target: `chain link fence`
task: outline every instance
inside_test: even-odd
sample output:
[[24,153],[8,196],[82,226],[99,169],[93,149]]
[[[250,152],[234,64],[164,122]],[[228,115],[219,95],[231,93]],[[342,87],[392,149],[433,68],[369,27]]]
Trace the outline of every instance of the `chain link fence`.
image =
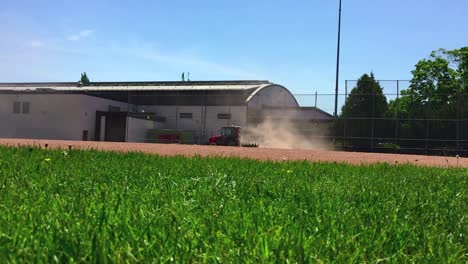
[[357,92],[349,93],[350,89],[357,87],[357,81],[346,81],[344,99],[346,105],[334,121],[333,130],[334,141],[337,147],[345,150],[360,151],[442,155],[460,155],[467,156],[468,146],[468,95],[463,92],[463,85],[458,86],[460,91],[449,93],[439,88],[426,86],[421,91],[408,90],[410,81],[378,81],[383,95],[368,89],[368,93]]

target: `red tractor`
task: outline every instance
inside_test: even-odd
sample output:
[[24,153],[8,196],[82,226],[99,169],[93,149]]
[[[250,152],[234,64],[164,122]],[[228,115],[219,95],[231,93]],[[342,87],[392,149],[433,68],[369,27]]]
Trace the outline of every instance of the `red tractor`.
[[253,147],[257,147],[259,146],[255,143],[241,143],[240,138],[241,127],[237,126],[230,126],[226,127],[222,127],[219,131],[220,131],[220,135],[216,135],[209,138],[209,145],[233,146]]
[[240,146],[240,132],[241,128],[238,126],[230,126],[228,127],[222,127],[220,130],[220,135],[216,135],[209,138],[209,145],[213,145],[232,146]]

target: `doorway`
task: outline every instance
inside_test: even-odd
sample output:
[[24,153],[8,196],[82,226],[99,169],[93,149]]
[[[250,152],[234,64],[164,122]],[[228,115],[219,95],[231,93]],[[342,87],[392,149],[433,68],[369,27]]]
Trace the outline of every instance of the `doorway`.
[[125,142],[126,138],[126,126],[127,112],[112,112],[96,111],[95,141],[101,141],[102,136],[104,136],[103,141],[121,142]]

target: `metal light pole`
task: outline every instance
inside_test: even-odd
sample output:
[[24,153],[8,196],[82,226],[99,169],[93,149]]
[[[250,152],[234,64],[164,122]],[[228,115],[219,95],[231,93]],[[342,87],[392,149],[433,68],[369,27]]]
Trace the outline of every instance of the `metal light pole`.
[[342,1],[340,0],[339,3],[339,13],[338,30],[338,34],[337,53],[336,74],[335,93],[335,99],[334,116],[337,117],[338,115],[337,111],[338,107],[338,94],[339,76],[339,72],[340,52],[340,44],[341,24],[341,11]]

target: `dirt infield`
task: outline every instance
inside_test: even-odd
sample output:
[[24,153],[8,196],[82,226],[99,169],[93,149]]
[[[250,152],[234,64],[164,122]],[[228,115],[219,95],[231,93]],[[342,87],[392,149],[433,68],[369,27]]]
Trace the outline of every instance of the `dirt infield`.
[[46,140],[14,139],[0,139],[0,144],[9,146],[28,145],[45,146],[46,143],[51,148],[59,148],[66,149],[70,144],[72,148],[85,149],[94,149],[101,150],[120,151],[124,152],[133,151],[169,156],[181,155],[186,156],[193,156],[197,155],[205,157],[210,156],[233,157],[278,161],[293,160],[317,162],[332,162],[356,164],[388,163],[391,164],[405,164],[407,163],[424,166],[451,167],[459,167],[468,168],[468,158],[445,157],[431,156],[370,153],[342,152],[338,151],[314,150],[294,150],[284,149],[250,148],[211,146],[203,146],[171,144],[132,143],[110,142],[78,141]]

